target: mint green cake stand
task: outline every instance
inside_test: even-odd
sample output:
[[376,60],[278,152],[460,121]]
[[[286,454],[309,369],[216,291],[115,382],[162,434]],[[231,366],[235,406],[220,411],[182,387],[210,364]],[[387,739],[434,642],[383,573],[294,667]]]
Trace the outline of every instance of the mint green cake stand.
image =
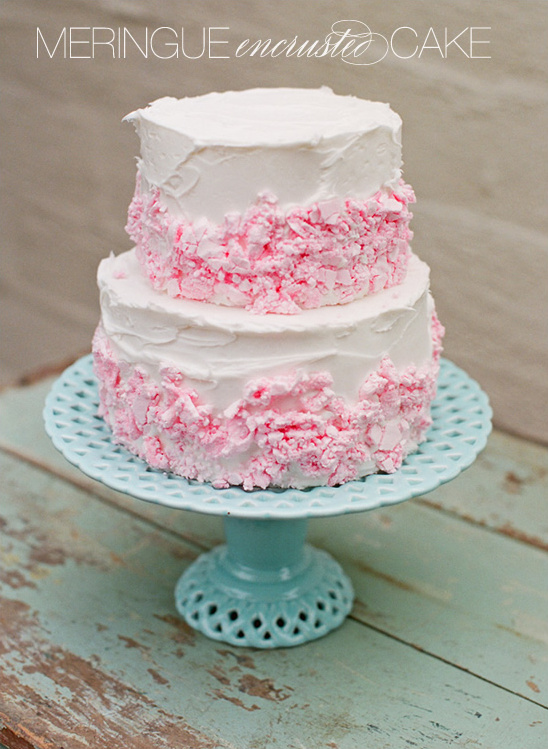
[[211,638],[235,645],[269,648],[293,646],[319,638],[340,625],[352,609],[353,594],[352,584],[338,563],[328,554],[305,543],[308,519],[376,509],[429,492],[470,466],[486,443],[491,427],[491,409],[486,395],[466,373],[447,360],[442,360],[437,395],[432,408],[433,424],[418,451],[407,458],[401,468],[394,474],[377,474],[336,487],[316,487],[304,490],[259,490],[248,492],[236,487],[221,489],[155,470],[114,442],[110,430],[98,413],[98,392],[90,355],[86,356],[67,369],[54,385],[46,401],[44,413],[46,431],[62,454],[89,476],[120,492],[164,506],[224,516],[226,543],[202,555],[183,573],[175,588],[175,607],[190,625]]

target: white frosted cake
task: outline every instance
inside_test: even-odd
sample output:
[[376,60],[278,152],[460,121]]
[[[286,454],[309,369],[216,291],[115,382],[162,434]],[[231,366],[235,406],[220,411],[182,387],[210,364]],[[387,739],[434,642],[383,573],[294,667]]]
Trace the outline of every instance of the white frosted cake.
[[429,268],[411,252],[408,203],[414,200],[412,189],[401,181],[401,120],[387,105],[339,95],[325,89],[264,89],[210,94],[181,100],[163,98],[129,116],[141,138],[141,156],[127,228],[136,248],[101,262],[98,275],[102,316],[94,340],[94,362],[100,388],[101,412],[117,440],[153,466],[220,487],[242,485],[245,489],[339,484],[380,470],[392,472],[425,437],[436,383],[443,330],[436,317],[429,290]]

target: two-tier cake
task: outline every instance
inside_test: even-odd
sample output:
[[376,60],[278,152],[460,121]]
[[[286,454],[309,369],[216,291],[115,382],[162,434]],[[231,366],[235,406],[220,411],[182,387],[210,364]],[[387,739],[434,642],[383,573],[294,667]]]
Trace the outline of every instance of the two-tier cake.
[[443,328],[437,320],[429,288],[429,267],[410,252],[409,207],[414,191],[401,180],[401,120],[388,106],[320,89],[259,89],[211,94],[185,99],[163,98],[128,116],[142,139],[135,194],[129,209],[127,229],[136,248],[102,261],[98,275],[102,316],[94,340],[94,365],[100,388],[101,412],[117,441],[155,467],[220,487],[242,485],[245,489],[339,484],[378,471],[393,472],[424,438],[430,423],[430,405],[435,393]]

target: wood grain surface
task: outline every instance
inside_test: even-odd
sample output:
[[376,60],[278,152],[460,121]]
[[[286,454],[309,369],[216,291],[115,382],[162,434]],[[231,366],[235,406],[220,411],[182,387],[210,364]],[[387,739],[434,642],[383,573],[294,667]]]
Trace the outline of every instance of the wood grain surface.
[[338,631],[305,646],[271,651],[235,648],[210,640],[189,628],[174,611],[173,588],[181,572],[204,550],[222,542],[222,519],[159,507],[116,493],[84,477],[55,451],[43,431],[41,412],[51,379],[4,392],[0,396],[0,743],[11,749],[187,748],[192,749],[379,749],[465,747],[488,749],[546,749],[548,732],[548,450],[496,432],[475,465],[456,480],[422,498],[374,512],[310,521],[310,542],[331,552],[350,574],[357,593],[353,613]]

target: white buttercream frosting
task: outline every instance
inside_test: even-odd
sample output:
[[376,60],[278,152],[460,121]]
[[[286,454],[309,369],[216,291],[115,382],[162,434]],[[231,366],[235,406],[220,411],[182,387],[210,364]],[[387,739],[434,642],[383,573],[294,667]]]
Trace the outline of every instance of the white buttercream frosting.
[[431,318],[432,302],[429,292],[429,267],[415,256],[411,257],[406,280],[400,285],[345,305],[308,310],[294,316],[273,314],[258,316],[240,308],[226,308],[189,300],[174,299],[152,289],[140,271],[134,250],[102,260],[98,271],[103,327],[119,360],[142,367],[153,379],[159,379],[163,366],[174,367],[210,403],[222,409],[240,397],[245,383],[252,378],[298,370],[308,372],[329,371],[333,378],[333,390],[351,403],[356,401],[359,388],[367,376],[378,368],[383,357],[388,356],[399,370],[411,365],[421,366],[430,361],[432,354]]
[[229,211],[243,212],[264,191],[274,192],[283,208],[350,196],[366,199],[383,187],[394,188],[401,174],[401,120],[387,104],[334,94],[328,87],[317,89],[265,88],[217,93],[182,99],[164,97],[128,115],[126,119],[134,123],[141,140],[141,158],[139,162],[142,190],[158,187],[163,203],[172,214],[193,221],[203,217],[219,223]]

